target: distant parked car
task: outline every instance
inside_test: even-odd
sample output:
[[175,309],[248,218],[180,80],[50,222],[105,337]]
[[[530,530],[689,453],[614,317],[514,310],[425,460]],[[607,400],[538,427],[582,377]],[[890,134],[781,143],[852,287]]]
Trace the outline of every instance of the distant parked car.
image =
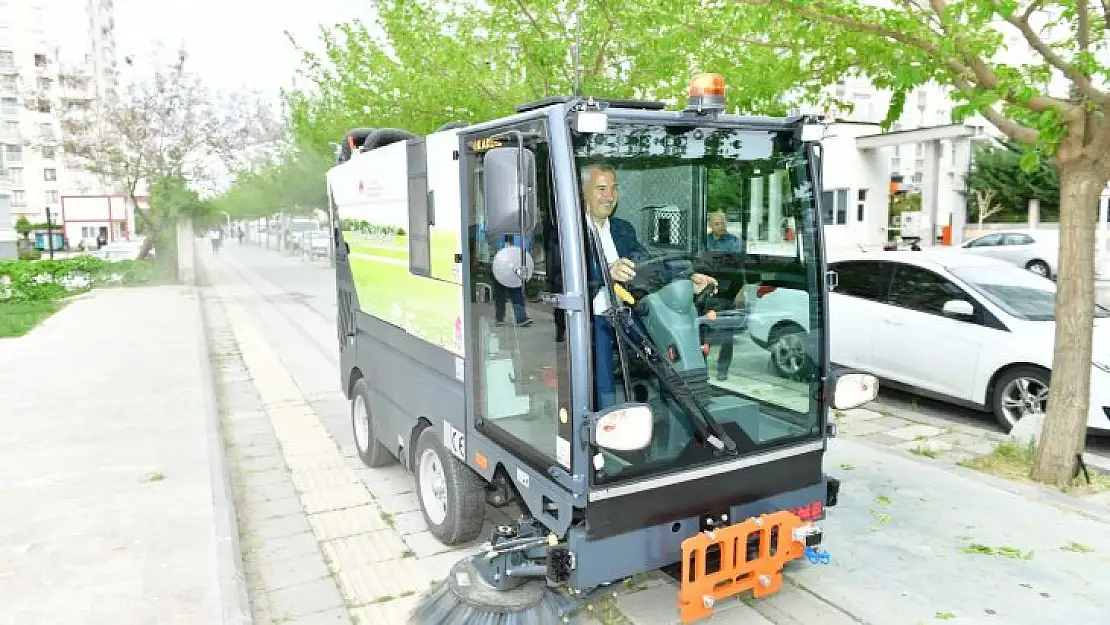
[[1046,240],[1043,234],[1016,231],[992,233],[975,238],[961,245],[962,251],[992,257],[1016,265],[1046,278],[1055,279],[1057,272],[1058,242],[1050,238]]
[[[1004,431],[1008,432],[1021,417],[1046,411],[1055,336],[1055,283],[994,258],[945,251],[897,252],[844,254],[828,264],[837,285],[829,292],[830,358],[835,364],[874,374],[887,385],[919,395],[992,413]],[[769,351],[778,374],[788,376],[804,359],[803,340],[809,329],[809,296],[802,290],[762,287],[748,314],[751,340]],[[1110,310],[1097,306],[1095,313],[1088,428],[1110,433]]]
[[[89,254],[108,261],[125,260],[137,260],[142,246],[142,241],[117,241],[109,244],[91,252]],[[151,250],[151,257],[155,256],[153,247]]]

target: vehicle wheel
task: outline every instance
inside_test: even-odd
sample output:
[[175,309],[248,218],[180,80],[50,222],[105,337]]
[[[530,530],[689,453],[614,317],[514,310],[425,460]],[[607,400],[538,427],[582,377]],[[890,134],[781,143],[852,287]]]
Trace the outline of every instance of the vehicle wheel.
[[790,379],[795,379],[804,375],[809,365],[804,342],[804,330],[796,324],[788,323],[772,329],[768,343],[771,356],[771,363],[777,375]]
[[1026,269],[1034,273],[1043,277],[1050,278],[1050,270],[1048,265],[1044,261],[1038,260],[1033,260],[1026,264]]
[[368,467],[380,467],[392,463],[395,459],[388,449],[376,438],[370,406],[368,385],[364,379],[360,378],[355,385],[351,405],[351,416],[355,445],[361,461]]
[[419,435],[416,448],[416,478],[417,493],[424,519],[431,533],[442,543],[449,546],[469,542],[478,536],[484,524],[486,499],[484,482],[479,476],[445,449],[438,436],[438,429],[428,426]]
[[1041,368],[1023,366],[1011,369],[997,379],[992,391],[992,409],[999,424],[1005,433],[1009,433],[1016,423],[1023,417],[1035,414],[1044,414],[1047,408],[1049,389],[1049,373]]

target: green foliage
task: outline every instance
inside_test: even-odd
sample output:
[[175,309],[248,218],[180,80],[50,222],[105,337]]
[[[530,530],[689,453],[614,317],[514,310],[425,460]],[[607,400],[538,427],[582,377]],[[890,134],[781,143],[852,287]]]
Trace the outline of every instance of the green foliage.
[[42,252],[34,247],[29,249],[24,249],[19,251],[18,256],[19,260],[37,260],[41,258]]
[[160,272],[160,266],[147,261],[118,261],[110,262],[91,256],[79,256],[70,259],[26,261],[21,260],[0,262],[0,303],[50,301],[86,291],[94,287],[139,285],[162,281],[164,277]]
[[34,230],[34,225],[28,220],[26,216],[20,216],[16,221],[14,225],[15,231],[22,236],[27,237],[30,232]]
[[61,304],[53,299],[45,301],[0,302],[0,338],[10,338],[24,335],[60,308]]
[[793,45],[775,43],[756,31],[750,41],[727,35],[710,45],[705,40],[716,32],[731,33],[743,19],[742,12],[715,10],[678,2],[645,3],[628,0],[582,0],[577,29],[564,2],[535,0],[524,5],[513,0],[490,0],[481,6],[459,1],[385,0],[376,3],[376,30],[359,21],[323,30],[323,53],[303,53],[301,89],[285,94],[293,132],[300,144],[322,157],[332,158],[331,142],[338,142],[350,127],[401,128],[421,135],[455,119],[470,123],[512,114],[517,104],[575,92],[574,45],[576,31],[580,31],[580,93],[602,97],[651,99],[681,104],[691,74],[702,70],[724,74],[730,110],[764,114],[785,114],[794,100],[813,96],[833,72],[823,61],[783,53]]
[[325,210],[327,205],[325,175],[332,162],[312,152],[303,150],[289,150],[279,158],[262,164],[239,174],[231,188],[212,201],[212,213],[222,218],[222,213],[226,213],[234,219],[247,219],[267,217],[278,212],[283,212],[295,215],[308,215],[315,209]]
[[991,219],[999,221],[1020,221],[1028,218],[1028,203],[1030,199],[1039,199],[1041,220],[1053,221],[1059,216],[1060,184],[1058,170],[1051,164],[1035,160],[1032,169],[1026,169],[1024,161],[1028,152],[1014,142],[990,143],[985,142],[976,146],[969,182],[973,192],[993,189],[995,193],[993,203],[1002,207],[1001,211]]

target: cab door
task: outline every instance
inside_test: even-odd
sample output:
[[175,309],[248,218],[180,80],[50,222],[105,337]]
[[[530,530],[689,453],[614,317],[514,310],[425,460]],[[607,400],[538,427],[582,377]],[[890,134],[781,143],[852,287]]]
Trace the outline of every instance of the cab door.
[[[571,452],[571,419],[560,419],[561,409],[570,407],[569,360],[562,313],[543,294],[563,292],[563,278],[560,260],[560,234],[555,212],[548,130],[542,119],[465,135],[460,146],[464,174],[467,178],[466,237],[470,268],[466,290],[470,294],[466,314],[466,352],[470,367],[470,426],[543,475],[554,465],[569,471]],[[535,230],[521,242],[519,233],[495,236],[488,233],[483,185],[483,156],[492,147],[516,147],[516,143],[504,140],[506,132],[518,130],[529,136],[524,145],[535,154],[537,213]],[[518,262],[521,244],[535,269],[520,282],[504,282],[503,262]]]

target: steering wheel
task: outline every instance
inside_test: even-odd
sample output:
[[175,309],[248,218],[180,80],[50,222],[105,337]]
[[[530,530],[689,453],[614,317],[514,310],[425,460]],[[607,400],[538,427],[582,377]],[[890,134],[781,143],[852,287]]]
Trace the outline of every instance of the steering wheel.
[[[633,307],[647,294],[677,279],[689,279],[693,272],[693,256],[686,253],[672,253],[659,256],[637,264],[634,269],[636,275],[630,280],[624,283],[614,283],[614,290],[620,298]],[[660,275],[665,271],[667,263],[685,262],[689,265],[680,269],[681,277],[664,278]],[[706,288],[695,296],[695,305],[702,307],[708,302],[708,298],[712,296],[714,289]]]

